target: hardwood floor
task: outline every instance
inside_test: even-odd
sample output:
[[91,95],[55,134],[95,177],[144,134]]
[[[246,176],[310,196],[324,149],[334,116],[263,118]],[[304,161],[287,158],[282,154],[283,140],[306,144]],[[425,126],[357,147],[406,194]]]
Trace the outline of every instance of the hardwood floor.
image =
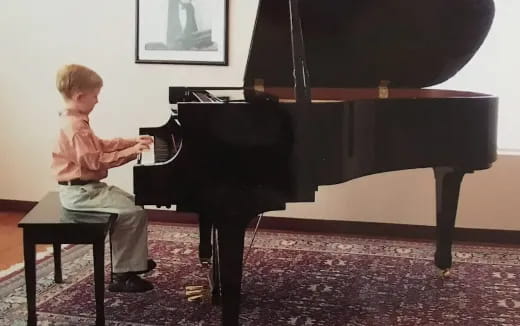
[[[4,270],[17,263],[23,262],[23,252],[22,229],[17,227],[18,222],[22,219],[25,213],[21,212],[12,212],[0,211],[0,270]],[[37,245],[37,251],[43,251],[50,245]]]

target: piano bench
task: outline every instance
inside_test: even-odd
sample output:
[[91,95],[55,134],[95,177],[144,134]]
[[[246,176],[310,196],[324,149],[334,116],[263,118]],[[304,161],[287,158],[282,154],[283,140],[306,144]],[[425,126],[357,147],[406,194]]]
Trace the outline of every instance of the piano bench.
[[[93,244],[94,277],[96,308],[96,325],[105,325],[104,308],[104,248],[106,235],[110,233],[111,227],[118,214],[91,211],[87,212],[66,210],[62,207],[57,192],[49,192],[38,203],[35,207],[28,212],[18,225],[23,231],[23,243],[28,317],[27,318],[27,325],[36,325],[37,321],[36,310],[36,254],[35,250],[36,244],[52,244],[54,260],[54,279],[56,283],[62,283],[61,256],[61,244]],[[110,259],[112,259],[112,249],[110,244]]]

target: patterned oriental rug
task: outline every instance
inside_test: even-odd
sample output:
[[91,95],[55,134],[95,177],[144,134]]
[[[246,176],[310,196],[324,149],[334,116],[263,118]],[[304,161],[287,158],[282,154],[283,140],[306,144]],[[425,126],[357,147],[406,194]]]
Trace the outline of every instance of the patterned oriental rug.
[[[263,231],[258,234],[244,269],[241,325],[297,325],[314,326],[379,325],[520,325],[520,253],[518,248],[489,247],[468,245],[455,245],[454,268],[449,278],[442,279],[432,262],[434,246],[432,242],[414,242],[341,236],[272,232]],[[147,276],[156,286],[155,290],[142,294],[117,294],[106,292],[105,309],[108,325],[199,325],[220,325],[220,309],[207,302],[187,302],[185,295],[185,285],[206,284],[206,270],[198,265],[197,253],[198,237],[195,227],[153,223],[150,227],[150,249],[159,267]],[[91,246],[72,246],[63,249],[64,284],[53,284],[52,259],[44,258],[38,264],[38,288],[37,292],[39,325],[94,325],[95,310]],[[23,271],[16,271],[0,279],[0,325],[25,325],[25,300]],[[246,243],[248,248],[251,235],[249,233]],[[108,256],[106,281],[109,277]]]

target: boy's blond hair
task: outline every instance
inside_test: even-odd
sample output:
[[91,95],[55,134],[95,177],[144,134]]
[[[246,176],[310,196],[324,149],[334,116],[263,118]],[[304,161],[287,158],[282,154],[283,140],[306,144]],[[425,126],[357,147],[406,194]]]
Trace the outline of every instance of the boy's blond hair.
[[82,92],[94,90],[103,86],[103,80],[96,72],[87,67],[76,64],[68,64],[58,70],[56,78],[56,86],[61,95],[66,99],[70,99],[75,92]]

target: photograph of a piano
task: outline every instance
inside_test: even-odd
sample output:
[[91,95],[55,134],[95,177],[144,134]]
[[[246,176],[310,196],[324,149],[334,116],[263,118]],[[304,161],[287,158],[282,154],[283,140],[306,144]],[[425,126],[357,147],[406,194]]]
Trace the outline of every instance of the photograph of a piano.
[[[134,165],[134,191],[138,205],[176,206],[178,211],[199,212],[201,224],[201,258],[212,258],[213,294],[217,303],[221,297],[223,326],[238,325],[245,229],[253,218],[264,212],[284,209],[286,203],[312,202],[319,185],[333,185],[371,174],[417,168],[432,168],[436,186],[436,215],[437,235],[434,264],[446,273],[452,265],[451,250],[460,186],[465,174],[490,168],[496,157],[498,99],[494,96],[475,92],[427,88],[450,79],[471,60],[487,36],[494,16],[493,0],[363,0],[285,0],[260,0],[242,87],[169,87],[169,101],[178,108],[162,127],[140,129],[140,133],[155,136],[155,163]],[[239,91],[242,97],[224,100],[213,93],[223,90]],[[214,237],[213,244],[207,244],[212,229]]]

